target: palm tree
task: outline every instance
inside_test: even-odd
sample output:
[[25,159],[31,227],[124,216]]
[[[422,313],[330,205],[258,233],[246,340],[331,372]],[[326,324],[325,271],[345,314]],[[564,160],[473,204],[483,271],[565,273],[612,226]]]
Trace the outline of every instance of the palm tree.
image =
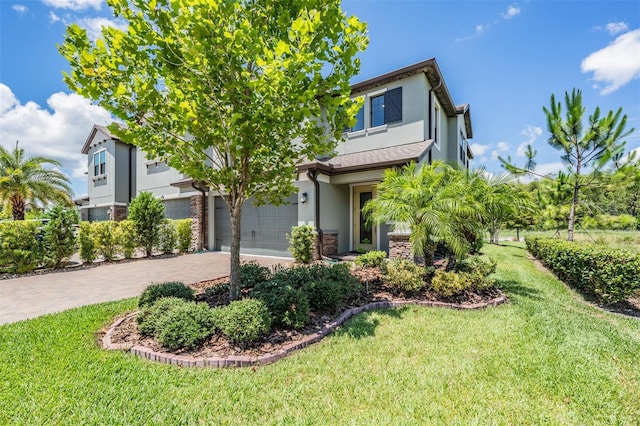
[[71,192],[70,182],[67,176],[57,170],[45,169],[42,165],[49,164],[55,166],[61,165],[58,161],[44,157],[33,157],[25,158],[24,149],[19,148],[18,141],[14,150],[10,151],[0,145],[0,203],[10,205],[14,220],[24,220],[25,214],[25,208],[27,204],[56,202],[71,205]]
[[363,210],[376,224],[393,220],[395,229],[406,227],[410,230],[410,241],[415,255],[424,257],[426,268],[432,267],[437,242],[442,241],[455,256],[462,256],[469,252],[469,245],[461,229],[457,223],[456,217],[473,215],[474,207],[463,178],[463,173],[442,162],[436,162],[419,168],[414,162],[400,169],[391,169],[386,171],[381,182],[377,187],[377,197],[367,203]]

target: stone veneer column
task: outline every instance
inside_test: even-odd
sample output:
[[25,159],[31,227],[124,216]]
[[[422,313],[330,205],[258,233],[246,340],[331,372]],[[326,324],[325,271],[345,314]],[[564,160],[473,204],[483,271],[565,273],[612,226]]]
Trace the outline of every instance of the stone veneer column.
[[408,259],[413,260],[412,250],[411,244],[409,241],[409,232],[388,232],[389,242],[389,259],[400,258]]
[[113,212],[112,216],[114,221],[121,221],[127,219],[127,206],[118,205],[114,205],[113,207],[112,205]]
[[338,253],[338,231],[324,231],[323,236],[323,254],[326,256],[334,255]]
[[[190,197],[190,205],[192,224],[191,223],[192,245],[192,250],[196,251],[204,249],[206,247],[207,225],[207,221],[206,206],[203,205],[203,196],[199,194]],[[204,239],[202,239],[202,229],[204,229]],[[201,218],[204,217],[204,223],[201,223]]]

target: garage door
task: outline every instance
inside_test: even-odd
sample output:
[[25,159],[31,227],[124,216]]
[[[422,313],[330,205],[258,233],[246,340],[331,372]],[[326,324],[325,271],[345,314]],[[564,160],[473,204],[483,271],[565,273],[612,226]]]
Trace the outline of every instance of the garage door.
[[[297,196],[293,195],[288,199],[289,204],[278,206],[268,205],[255,207],[250,200],[243,206],[241,225],[241,253],[250,254],[280,256],[290,257],[286,235],[291,232],[291,228],[297,225],[298,211]],[[215,222],[214,226],[215,238],[215,250],[230,252],[231,234],[230,218],[227,207],[221,197],[215,197]]]

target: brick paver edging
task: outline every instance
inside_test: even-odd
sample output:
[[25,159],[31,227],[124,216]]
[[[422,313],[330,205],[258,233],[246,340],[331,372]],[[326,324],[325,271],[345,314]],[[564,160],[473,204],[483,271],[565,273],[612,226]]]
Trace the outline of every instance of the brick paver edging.
[[348,319],[362,312],[377,309],[408,306],[440,307],[463,310],[470,309],[479,309],[502,304],[506,302],[506,296],[502,295],[487,302],[465,305],[441,302],[423,301],[383,301],[375,302],[359,307],[349,309],[316,333],[308,336],[301,341],[289,344],[277,352],[256,357],[240,356],[198,358],[167,353],[156,352],[150,348],[138,345],[112,343],[111,337],[116,327],[125,320],[138,314],[133,313],[119,319],[111,325],[102,340],[103,348],[110,350],[127,350],[138,356],[152,361],[186,367],[212,367],[216,368],[260,366],[270,364],[290,355],[295,352],[319,341],[334,330]]

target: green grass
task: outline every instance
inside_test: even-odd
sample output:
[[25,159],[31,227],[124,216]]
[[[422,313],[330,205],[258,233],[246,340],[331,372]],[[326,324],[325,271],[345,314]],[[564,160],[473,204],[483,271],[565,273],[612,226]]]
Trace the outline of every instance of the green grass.
[[107,352],[98,348],[94,332],[119,314],[135,307],[135,299],[91,306],[0,327],[0,424],[401,424],[638,424],[640,412],[640,322],[598,310],[584,304],[550,274],[536,270],[521,246],[485,248],[499,263],[498,280],[510,298],[510,303],[499,307],[470,312],[412,307],[368,312],[355,317],[324,341],[276,364],[256,369],[219,370],[187,369],[151,363],[122,352]]

